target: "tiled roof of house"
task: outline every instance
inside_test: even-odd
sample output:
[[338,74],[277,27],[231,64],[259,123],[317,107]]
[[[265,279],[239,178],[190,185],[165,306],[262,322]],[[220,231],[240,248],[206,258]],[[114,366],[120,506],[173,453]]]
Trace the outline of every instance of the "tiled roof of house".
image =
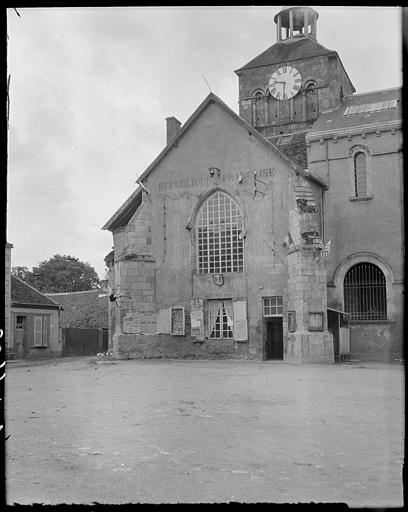
[[37,290],[33,287],[27,283],[16,277],[12,275],[11,278],[11,299],[12,305],[27,305],[42,306],[51,308],[55,309],[60,307],[60,304]]
[[[61,313],[60,322],[60,327],[96,328],[108,328],[108,299],[107,292],[101,289],[87,291],[46,294],[62,305],[64,309]],[[105,295],[100,298],[99,295]]]

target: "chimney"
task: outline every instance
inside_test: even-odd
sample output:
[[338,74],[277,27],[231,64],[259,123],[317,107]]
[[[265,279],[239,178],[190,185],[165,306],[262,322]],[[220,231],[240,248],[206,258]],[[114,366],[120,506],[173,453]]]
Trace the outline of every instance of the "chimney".
[[181,122],[174,117],[170,117],[166,118],[167,139],[167,145],[171,141],[178,132],[179,131],[181,126]]

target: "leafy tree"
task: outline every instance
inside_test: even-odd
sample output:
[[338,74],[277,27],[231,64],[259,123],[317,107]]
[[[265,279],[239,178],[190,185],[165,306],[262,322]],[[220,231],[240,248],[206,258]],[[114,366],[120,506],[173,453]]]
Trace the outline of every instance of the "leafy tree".
[[100,281],[96,272],[90,264],[82,262],[77,258],[70,256],[56,254],[48,260],[40,263],[38,267],[33,267],[31,272],[25,267],[13,267],[12,274],[17,276],[33,286],[41,292],[50,293],[65,292],[84,291],[98,288]]
[[27,267],[23,266],[15,266],[17,267],[12,267],[11,272],[12,275],[20,279],[24,280],[28,282],[29,278],[31,277],[31,273]]

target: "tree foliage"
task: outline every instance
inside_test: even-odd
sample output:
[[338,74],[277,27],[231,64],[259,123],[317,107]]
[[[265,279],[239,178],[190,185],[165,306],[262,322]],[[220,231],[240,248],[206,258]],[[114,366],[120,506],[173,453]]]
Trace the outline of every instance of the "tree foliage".
[[33,267],[31,272],[27,267],[12,267],[12,275],[18,277],[42,292],[47,293],[69,292],[90,290],[98,288],[100,281],[96,272],[90,264],[82,262],[77,258],[70,256],[56,254],[48,260],[41,262],[38,267]]

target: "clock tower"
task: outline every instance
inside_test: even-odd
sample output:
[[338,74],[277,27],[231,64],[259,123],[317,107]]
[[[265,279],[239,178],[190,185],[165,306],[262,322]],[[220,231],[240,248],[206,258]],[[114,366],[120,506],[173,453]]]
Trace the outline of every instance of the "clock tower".
[[309,7],[295,7],[287,7],[275,15],[274,20],[276,27],[276,43],[242,67],[235,71],[239,78],[239,114],[267,138],[275,142],[282,135],[305,132],[312,126],[322,112],[338,109],[344,96],[353,94],[355,90],[336,51],[329,50],[317,42],[317,22],[319,15],[317,11]]

